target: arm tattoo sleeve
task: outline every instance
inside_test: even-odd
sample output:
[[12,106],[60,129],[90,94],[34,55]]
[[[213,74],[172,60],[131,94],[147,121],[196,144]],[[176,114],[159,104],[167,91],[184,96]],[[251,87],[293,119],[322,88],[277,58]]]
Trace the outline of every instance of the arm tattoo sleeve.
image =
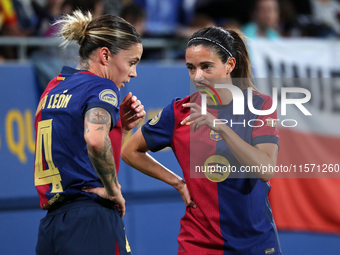
[[96,124],[100,124],[107,125],[110,121],[110,115],[105,109],[99,108],[93,108],[89,110],[86,113],[85,117],[87,117],[89,123]]
[[[101,108],[92,108],[86,112],[85,118],[90,125],[86,125],[86,132],[103,132],[104,142],[102,148],[98,150],[93,150],[90,148],[88,148],[88,152],[89,158],[98,175],[99,176],[108,192],[110,193],[110,188],[113,183],[117,182],[116,169],[115,163],[112,150],[110,138],[109,138],[108,134],[111,122],[110,114],[105,110]],[[108,195],[114,195],[110,194]]]

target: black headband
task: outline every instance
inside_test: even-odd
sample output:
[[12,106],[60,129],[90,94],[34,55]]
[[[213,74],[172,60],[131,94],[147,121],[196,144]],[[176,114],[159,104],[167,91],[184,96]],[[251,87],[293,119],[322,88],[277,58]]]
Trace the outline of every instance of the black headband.
[[222,45],[216,41],[212,40],[208,38],[202,37],[195,37],[191,39],[190,39],[188,43],[188,46],[192,41],[197,40],[205,40],[210,42],[214,44],[219,46],[220,47],[228,54],[232,57],[233,57],[233,56],[229,50],[227,49]]

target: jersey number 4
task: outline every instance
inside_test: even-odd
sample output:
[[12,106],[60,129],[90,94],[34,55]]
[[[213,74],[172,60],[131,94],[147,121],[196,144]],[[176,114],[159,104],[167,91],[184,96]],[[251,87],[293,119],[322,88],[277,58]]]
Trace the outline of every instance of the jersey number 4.
[[[36,146],[35,167],[35,186],[45,185],[48,184],[52,184],[52,188],[51,193],[55,193],[64,192],[61,183],[61,178],[59,170],[55,166],[53,162],[52,155],[52,118],[47,120],[41,121],[38,123],[37,136]],[[44,155],[46,163],[47,163],[48,169],[44,170],[43,167],[43,156],[42,154],[44,148]]]

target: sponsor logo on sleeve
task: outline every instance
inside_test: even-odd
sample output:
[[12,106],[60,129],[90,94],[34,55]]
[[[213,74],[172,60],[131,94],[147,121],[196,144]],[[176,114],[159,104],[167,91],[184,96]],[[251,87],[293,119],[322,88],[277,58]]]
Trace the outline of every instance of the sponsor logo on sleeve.
[[157,124],[161,116],[162,112],[162,109],[149,123],[149,125],[153,125]]
[[264,251],[266,255],[273,254],[275,253],[275,248],[268,248],[270,249],[265,249]]
[[101,91],[99,95],[99,99],[102,101],[106,102],[116,107],[118,106],[118,98],[116,94],[113,90],[109,89],[104,89],[106,90]]

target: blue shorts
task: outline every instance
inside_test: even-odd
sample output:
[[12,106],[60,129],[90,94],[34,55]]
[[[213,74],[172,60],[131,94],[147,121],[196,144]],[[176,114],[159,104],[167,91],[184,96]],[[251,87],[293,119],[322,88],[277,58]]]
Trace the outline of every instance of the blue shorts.
[[36,247],[36,255],[91,255],[132,255],[131,250],[126,237],[124,224],[119,214],[118,210],[112,207],[107,207],[88,198],[64,202],[56,208],[48,211],[47,215],[40,221],[38,240]]

